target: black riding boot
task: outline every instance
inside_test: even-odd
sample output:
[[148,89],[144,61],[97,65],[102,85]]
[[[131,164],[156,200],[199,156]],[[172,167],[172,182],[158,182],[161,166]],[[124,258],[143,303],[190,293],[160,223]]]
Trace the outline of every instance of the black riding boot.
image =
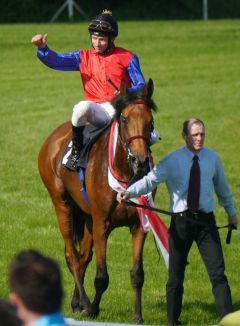
[[69,158],[68,162],[66,165],[70,170],[77,171],[78,169],[78,168],[77,164],[80,156],[80,152],[83,146],[83,134],[84,126],[77,127],[73,126],[72,127],[72,149],[71,154]]

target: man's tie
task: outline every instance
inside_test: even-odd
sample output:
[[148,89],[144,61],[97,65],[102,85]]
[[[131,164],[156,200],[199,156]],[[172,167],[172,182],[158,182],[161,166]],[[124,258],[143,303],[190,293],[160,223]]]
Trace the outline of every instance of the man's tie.
[[191,168],[190,175],[189,183],[188,194],[187,202],[188,208],[191,212],[195,212],[199,209],[199,205],[200,185],[200,169],[198,161],[199,159],[197,155],[194,155],[193,159],[193,163]]

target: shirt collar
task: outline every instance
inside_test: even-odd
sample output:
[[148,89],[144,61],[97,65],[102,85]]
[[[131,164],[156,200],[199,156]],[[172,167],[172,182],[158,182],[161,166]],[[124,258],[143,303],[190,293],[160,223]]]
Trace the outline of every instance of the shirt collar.
[[202,148],[200,152],[196,154],[189,150],[187,146],[184,146],[184,149],[190,160],[192,160],[195,154],[196,155],[199,157],[199,161],[202,155],[202,152],[204,148]]

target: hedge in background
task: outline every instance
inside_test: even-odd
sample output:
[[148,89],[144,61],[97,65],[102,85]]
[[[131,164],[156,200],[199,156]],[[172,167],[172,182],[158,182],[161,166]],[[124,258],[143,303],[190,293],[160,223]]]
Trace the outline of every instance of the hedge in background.
[[[104,8],[112,8],[117,19],[137,20],[166,19],[202,19],[202,0],[147,0],[143,1],[135,0],[130,1],[126,0],[96,0],[84,1],[74,0],[83,9],[87,16],[91,18]],[[49,22],[54,14],[66,0],[0,0],[0,23],[35,22]],[[240,18],[240,0],[208,0],[209,14],[209,19],[224,18]],[[65,9],[58,19],[58,21],[67,21],[68,17],[67,8]],[[77,13],[73,18],[77,21],[85,19]]]

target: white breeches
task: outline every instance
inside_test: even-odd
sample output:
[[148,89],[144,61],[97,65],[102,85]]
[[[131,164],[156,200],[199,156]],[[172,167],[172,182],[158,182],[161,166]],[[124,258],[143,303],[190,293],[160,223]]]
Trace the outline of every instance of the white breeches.
[[[115,114],[115,110],[113,106],[112,106],[110,102],[106,102],[99,104],[92,101],[81,101],[75,105],[73,109],[72,120],[72,125],[76,127],[85,126],[86,124],[90,124],[99,127],[103,127],[111,121]],[[152,146],[154,144],[158,141],[160,136],[158,130],[154,129],[151,134],[150,142]]]
[[115,110],[113,106],[112,106],[110,102],[106,102],[99,104],[96,103],[92,101],[81,101],[75,105],[73,109],[72,120],[72,125],[76,127],[78,127],[86,125],[87,123],[96,126],[100,127],[104,127],[113,118],[115,114]]

